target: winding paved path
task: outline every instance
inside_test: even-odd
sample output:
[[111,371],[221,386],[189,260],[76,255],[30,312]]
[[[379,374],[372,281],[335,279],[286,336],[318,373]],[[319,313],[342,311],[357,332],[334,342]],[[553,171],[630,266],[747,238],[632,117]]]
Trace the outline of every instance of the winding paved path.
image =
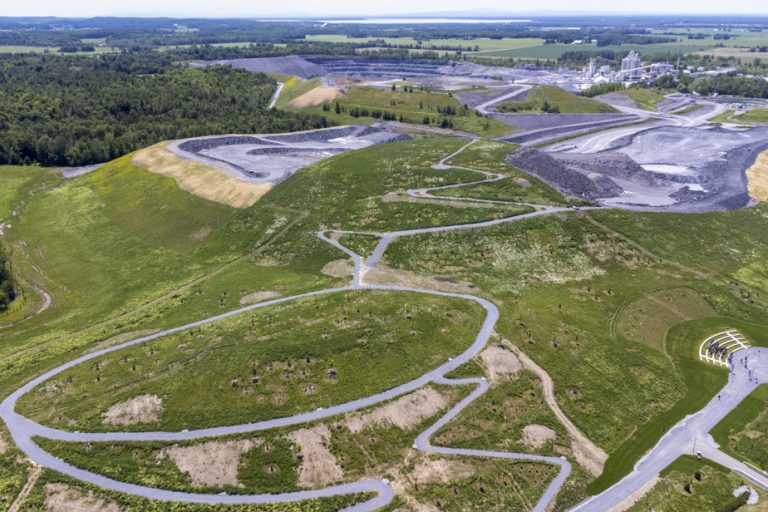
[[[318,231],[317,236],[348,255],[354,262],[353,279],[348,286],[317,291],[262,302],[137,339],[82,356],[56,368],[27,383],[0,403],[0,416],[5,422],[17,446],[36,464],[101,487],[150,499],[215,504],[259,504],[303,500],[359,493],[376,493],[374,498],[347,508],[347,512],[368,512],[392,502],[394,492],[386,479],[371,479],[318,489],[276,494],[232,495],[179,492],[126,483],[75,467],[46,452],[32,440],[36,436],[57,440],[81,442],[120,441],[182,441],[259,431],[318,420],[368,407],[397,397],[431,383],[461,386],[475,385],[474,390],[416,438],[413,448],[423,452],[465,456],[488,457],[546,463],[559,466],[560,470],[534,508],[534,512],[545,512],[572,470],[566,458],[517,453],[432,446],[429,439],[490,387],[484,378],[449,379],[445,375],[471,359],[486,346],[499,316],[498,308],[488,300],[471,295],[397,286],[367,285],[364,280],[366,272],[377,264],[392,241],[404,236],[480,228],[571,210],[566,208],[527,204],[534,212],[482,222],[380,233],[381,240],[369,258],[365,259],[328,235],[357,233],[339,230]],[[414,292],[470,300],[482,306],[486,312],[486,317],[472,345],[464,352],[418,378],[381,393],[342,404],[293,416],[245,424],[177,432],[79,433],[49,428],[36,423],[15,412],[16,400],[40,384],[76,365],[115,351],[256,309],[302,298],[361,289]],[[633,472],[611,488],[574,508],[580,511],[606,511],[642,486],[680,455],[693,449],[692,442],[699,443],[702,454],[724,463],[760,485],[768,486],[768,478],[719,451],[706,436],[707,432],[744,399],[758,385],[746,379],[746,370],[737,369],[721,393],[723,399],[713,399],[704,409],[688,417],[672,428],[638,464]],[[501,175],[470,169],[484,175],[484,179],[471,183],[408,191],[412,197],[442,198],[456,201],[476,199],[433,196],[433,191],[504,179]],[[750,348],[739,353],[750,356],[752,370],[768,375],[768,349]],[[451,168],[446,162],[476,141],[472,141],[434,166],[438,169]]]
[[751,347],[737,352],[739,358],[747,357],[749,361],[748,369],[737,363],[729,377],[728,384],[704,408],[688,416],[672,427],[659,441],[636,465],[633,471],[619,482],[605,491],[574,507],[572,511],[606,511],[617,505],[627,496],[642,488],[646,483],[652,480],[665,468],[682,455],[698,455],[713,460],[734,471],[759,486],[768,489],[768,476],[720,451],[708,433],[732,410],[759,385],[755,379],[749,380],[749,371],[754,371],[760,381],[765,383],[768,376],[768,348],[760,347]]
[[[152,499],[214,504],[257,504],[303,500],[358,493],[377,493],[375,498],[349,507],[344,510],[360,512],[375,510],[391,502],[395,494],[386,479],[372,479],[327,487],[322,489],[273,494],[235,495],[194,493],[165,490],[122,482],[73,466],[51,455],[36,444],[32,437],[74,442],[183,441],[259,431],[304,423],[354,411],[392,399],[431,383],[461,386],[475,385],[476,389],[455,405],[433,425],[416,437],[413,447],[419,451],[452,455],[486,457],[546,463],[559,466],[560,470],[545,491],[534,508],[534,512],[545,512],[570,473],[572,465],[563,457],[550,457],[530,454],[453,448],[433,446],[430,442],[432,435],[455,417],[467,406],[487,391],[489,385],[484,378],[450,379],[444,376],[473,358],[486,346],[499,316],[498,308],[488,300],[471,295],[399,286],[369,285],[364,282],[365,272],[376,265],[392,241],[404,236],[469,229],[476,229],[543,215],[566,211],[570,209],[527,204],[536,210],[530,213],[476,223],[413,229],[384,233],[374,233],[382,238],[373,253],[367,260],[332,238],[328,234],[346,234],[355,232],[332,230],[318,232],[316,236],[348,255],[354,262],[353,279],[349,286],[316,291],[262,302],[140,338],[79,357],[36,378],[17,390],[0,403],[0,416],[5,422],[17,446],[36,464],[107,489]],[[381,393],[327,408],[286,417],[245,424],[176,432],[144,432],[92,433],[72,432],[45,427],[15,412],[16,401],[32,389],[72,367],[109,353],[256,309],[298,299],[358,289],[412,292],[470,300],[482,306],[486,312],[486,317],[472,345],[464,352],[418,378]],[[501,180],[505,176],[463,167],[483,175],[484,179],[458,186]],[[451,168],[446,162],[472,144],[474,140],[434,165],[438,170]],[[430,190],[442,190],[447,186],[408,192],[415,197],[430,197]],[[466,198],[445,198],[460,201]]]

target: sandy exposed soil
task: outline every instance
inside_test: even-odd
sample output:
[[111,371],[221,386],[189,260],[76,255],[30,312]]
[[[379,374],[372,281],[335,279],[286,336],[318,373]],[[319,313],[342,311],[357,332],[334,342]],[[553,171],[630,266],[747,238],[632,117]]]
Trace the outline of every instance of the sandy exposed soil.
[[147,423],[151,423],[159,420],[164,408],[161,399],[155,395],[146,394],[115,404],[102,414],[102,422],[109,425],[131,425]]
[[579,430],[560,408],[556,401],[554,393],[554,384],[548,373],[510,342],[506,341],[505,345],[517,355],[525,368],[532,371],[538,375],[542,382],[542,387],[545,399],[548,405],[557,418],[566,429],[572,438],[571,448],[577,462],[592,475],[596,477],[602,473],[604,464],[608,457],[604,450],[596,445]]
[[167,149],[169,142],[163,142],[139,151],[132,157],[132,164],[158,174],[173,178],[181,189],[203,198],[237,208],[244,208],[252,205],[272,188],[272,184],[262,183],[254,183],[238,179],[225,171],[197,162],[181,158]]
[[747,170],[748,188],[750,196],[754,199],[761,201],[768,201],[768,151],[763,151],[757,158],[754,164]]
[[174,446],[161,451],[160,457],[168,457],[176,464],[179,470],[190,475],[193,485],[200,487],[218,487],[226,485],[236,486],[240,485],[237,477],[241,456],[248,451],[262,442],[257,439],[247,439],[249,440],[226,441],[213,441],[198,445],[184,447]]
[[324,274],[333,277],[341,278],[351,276],[354,269],[353,263],[348,259],[338,259],[327,263],[320,271]]
[[259,292],[255,292],[241,297],[240,302],[241,305],[245,305],[252,304],[279,297],[283,294],[275,291],[261,291]]
[[398,285],[460,293],[477,293],[478,290],[476,286],[469,282],[439,276],[435,276],[394,269],[379,261],[375,267],[365,273],[365,282],[371,284],[375,284]]
[[403,430],[407,430],[419,424],[424,420],[434,415],[448,405],[448,397],[431,388],[423,388],[399,398],[381,407],[367,413],[350,415],[347,420],[347,427],[352,433],[357,433],[368,427],[380,426],[385,427],[395,426]]
[[300,446],[302,462],[299,470],[298,485],[305,488],[317,488],[327,486],[340,481],[343,477],[343,473],[334,456],[328,448],[331,438],[331,433],[326,424],[318,424],[310,428],[301,429],[290,433],[287,438]]
[[636,502],[645,496],[661,479],[659,476],[656,476],[635,492],[628,496],[620,503],[611,509],[611,512],[625,512],[634,506]]
[[317,87],[291,101],[287,106],[289,108],[298,109],[315,107],[327,103],[331,102],[335,99],[343,96],[343,92],[339,89],[334,87]]
[[492,383],[498,382],[504,376],[514,375],[522,368],[522,364],[515,354],[503,347],[498,345],[492,345],[485,349],[479,356],[483,363],[488,373],[489,379]]
[[0,455],[4,454],[7,451],[8,447],[8,443],[4,436],[0,433]]
[[124,510],[117,503],[98,497],[91,491],[83,492],[60,483],[45,484],[44,489],[45,497],[44,505],[47,512],[121,512]]
[[420,484],[448,483],[455,480],[470,477],[474,474],[474,467],[470,464],[461,461],[439,458],[427,459],[416,464],[410,476],[415,483]]
[[535,449],[540,449],[549,441],[554,439],[556,435],[555,431],[548,427],[543,425],[532,424],[524,427],[523,430],[523,442],[528,446]]

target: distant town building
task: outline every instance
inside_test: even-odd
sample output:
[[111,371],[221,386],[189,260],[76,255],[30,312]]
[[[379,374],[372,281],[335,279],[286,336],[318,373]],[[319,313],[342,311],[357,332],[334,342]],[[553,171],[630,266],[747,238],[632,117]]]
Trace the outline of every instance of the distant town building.
[[600,68],[600,75],[605,76],[606,76],[610,75],[611,71],[611,69],[610,65],[602,65]]
[[632,49],[627,56],[621,61],[621,73],[625,79],[632,80],[640,80],[642,77],[642,62],[639,54]]

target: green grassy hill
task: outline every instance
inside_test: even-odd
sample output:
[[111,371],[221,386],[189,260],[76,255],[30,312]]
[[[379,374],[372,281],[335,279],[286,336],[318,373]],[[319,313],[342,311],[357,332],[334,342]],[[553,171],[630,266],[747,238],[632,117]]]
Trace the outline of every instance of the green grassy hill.
[[555,86],[537,86],[529,92],[526,100],[503,103],[498,106],[498,111],[513,113],[561,113],[565,114],[588,113],[617,113],[616,109],[606,104],[589,98],[581,97]]

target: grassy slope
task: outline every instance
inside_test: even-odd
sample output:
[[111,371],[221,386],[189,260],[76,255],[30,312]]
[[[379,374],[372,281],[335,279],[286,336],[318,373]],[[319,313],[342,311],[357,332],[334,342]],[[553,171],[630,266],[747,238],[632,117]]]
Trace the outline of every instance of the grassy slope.
[[506,162],[506,155],[517,150],[516,145],[503,142],[491,141],[480,141],[469,147],[446,163],[476,169],[488,172],[505,174],[509,178],[498,182],[443,190],[434,192],[438,195],[508,201],[512,201],[559,205],[565,204],[565,200],[560,193],[545,184],[536,178],[513,167]]
[[736,117],[737,120],[747,122],[753,124],[768,124],[768,108],[756,108],[748,111]]
[[768,445],[765,434],[768,429],[768,385],[764,384],[759,387],[713,429],[711,433],[722,449],[741,460],[745,460],[762,469],[768,468]]
[[[412,270],[446,274],[470,280],[504,304],[498,331],[520,345],[555,377],[560,405],[588,435],[611,453],[604,476],[590,487],[591,492],[605,487],[631,468],[635,461],[669,426],[705,404],[723,383],[726,375],[695,360],[696,343],[724,325],[735,325],[752,334],[756,329],[744,321],[760,321],[759,299],[766,287],[764,224],[764,207],[747,210],[685,217],[684,223],[679,215],[602,212],[589,214],[660,255],[697,268],[728,269],[734,281],[704,279],[651,257],[600,229],[594,230],[581,220],[538,219],[476,232],[409,238],[392,245],[387,259],[393,265]],[[663,338],[650,343],[630,340],[616,328],[625,309],[639,299],[674,289],[690,288],[707,301],[721,317],[700,319],[707,311],[698,300],[673,306],[684,313],[675,322],[696,321],[671,328],[665,345]],[[712,244],[699,233],[718,233],[722,243]],[[731,248],[726,255],[720,249],[724,245]]]
[[[319,273],[325,262],[341,257],[339,252],[316,239],[313,234],[318,228],[336,225],[352,229],[385,229],[425,226],[490,218],[506,213],[495,208],[464,208],[381,201],[385,192],[475,178],[475,174],[464,171],[433,171],[430,164],[459,147],[462,141],[454,139],[423,139],[399,144],[396,159],[388,145],[340,156],[302,171],[271,192],[256,206],[238,212],[197,198],[179,190],[162,188],[172,181],[135,168],[123,159],[93,174],[41,192],[28,204],[15,237],[38,249],[28,257],[45,271],[55,303],[45,314],[48,324],[31,323],[0,333],[4,342],[2,355],[8,369],[0,381],[7,389],[43,365],[72,358],[72,351],[121,332],[175,325],[237,307],[240,297],[259,290],[274,290],[284,295],[304,290],[329,286],[340,283]],[[163,190],[164,208],[153,205],[152,189]],[[226,266],[226,270],[197,283],[192,280]],[[201,220],[196,224],[185,218],[176,229],[176,220],[185,216]],[[253,249],[261,251],[250,257],[241,257]],[[83,244],[69,244],[70,240],[81,240]],[[189,241],[209,232],[202,240]]]
[[520,102],[513,102],[501,104],[498,109],[502,112],[508,111],[513,112],[534,113],[543,112],[542,107],[545,102],[553,107],[557,107],[560,113],[566,114],[583,113],[616,113],[617,110],[606,104],[590,98],[581,97],[555,86],[538,86],[528,93],[527,100]]
[[[731,492],[742,485],[743,479],[721,466],[706,460],[700,460],[690,456],[682,456],[661,472],[662,479],[650,492],[636,502],[628,511],[633,512],[645,512],[653,510],[672,510],[682,512],[697,512],[705,510],[735,510],[735,508],[720,508],[736,501]],[[745,512],[763,510],[762,505],[738,507],[738,510]],[[764,499],[761,492],[760,503]]]
[[[425,115],[433,119],[433,124],[438,124],[443,117],[438,109],[450,106],[461,112],[462,106],[454,97],[445,92],[437,91],[421,91],[417,89],[412,92],[404,92],[400,87],[396,92],[386,88],[349,87],[345,95],[337,101],[348,111],[336,114],[333,106],[328,112],[324,112],[321,107],[314,107],[306,110],[327,116],[341,124],[368,122],[375,121],[369,117],[354,117],[348,114],[353,108],[387,111],[399,117],[403,116],[405,122],[422,125]],[[471,108],[465,115],[448,116],[451,120],[455,129],[471,132],[490,137],[503,135],[511,131],[510,127],[496,120],[477,116]],[[295,96],[289,96],[285,98],[281,96],[277,106],[287,105]]]
[[[483,318],[478,307],[465,301],[405,293],[375,292],[349,292],[298,301],[238,316],[120,352],[74,368],[61,375],[49,385],[21,399],[18,408],[24,415],[59,428],[76,428],[82,430],[177,430],[243,423],[312,410],[375,394],[422,375],[468,347]],[[101,414],[114,404],[147,393],[159,395],[166,409],[159,421],[135,426],[110,427],[101,423]],[[336,369],[336,376],[328,378],[329,369]]]
[[664,99],[664,96],[670,92],[656,89],[634,88],[629,88],[616,92],[619,94],[627,96],[633,100],[638,108],[640,108],[651,111],[657,111],[656,104]]

